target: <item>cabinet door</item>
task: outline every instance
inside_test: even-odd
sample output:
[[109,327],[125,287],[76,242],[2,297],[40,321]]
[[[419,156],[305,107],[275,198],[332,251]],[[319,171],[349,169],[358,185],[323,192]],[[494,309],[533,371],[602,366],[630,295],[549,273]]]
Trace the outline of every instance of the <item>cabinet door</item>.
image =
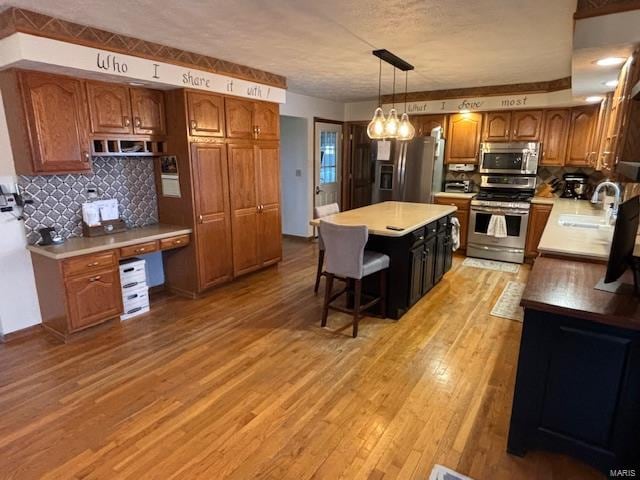
[[410,121],[412,122],[416,131],[416,136],[429,136],[434,128],[439,127],[443,129],[443,136],[446,132],[446,115],[422,115],[410,117]]
[[34,173],[46,173],[83,172],[90,171],[89,136],[88,113],[86,107],[86,98],[82,82],[73,78],[34,72],[21,72],[20,77],[31,144]]
[[481,136],[482,114],[477,113],[452,114],[449,119],[448,132],[446,140],[446,156],[445,163],[463,163],[472,164],[478,162],[479,145]]
[[198,263],[199,288],[204,289],[231,279],[233,274],[230,209],[227,152],[226,144],[204,144],[194,143],[191,147],[191,156],[193,168],[195,209],[197,218],[196,231],[196,240]]
[[552,207],[551,205],[547,205],[533,204],[531,207],[528,225],[525,250],[526,255],[534,257],[538,254],[537,248],[549,217]]
[[254,122],[257,129],[257,138],[263,140],[275,140],[279,139],[280,132],[279,125],[279,106],[277,103],[257,102],[254,105]]
[[166,134],[165,118],[164,97],[163,92],[155,90],[135,88],[130,90],[132,109],[134,124],[134,133],[144,135],[162,135]]
[[242,139],[250,139],[255,137],[255,127],[253,111],[254,107],[253,102],[232,98],[225,98],[226,134],[227,138]]
[[423,295],[432,289],[434,285],[435,262],[436,248],[436,237],[431,237],[424,243],[424,263],[422,283],[422,293]]
[[190,135],[194,136],[217,137],[224,137],[225,132],[224,125],[224,98],[220,95],[188,91],[187,98],[189,122]]
[[71,277],[65,281],[66,293],[69,312],[70,331],[75,331],[117,316],[122,313],[122,300],[119,276],[119,270],[107,270],[77,277]]
[[436,239],[436,249],[434,273],[434,284],[438,283],[444,275],[445,259],[446,254],[445,250],[446,232],[442,231],[443,232],[438,232]]
[[511,126],[511,120],[512,116],[511,112],[490,112],[486,114],[484,126],[483,140],[488,141],[508,141],[510,136]]
[[129,91],[128,87],[116,84],[96,82],[87,82],[86,84],[91,124],[91,132],[102,134],[129,134],[133,133],[131,106]]
[[534,111],[514,111],[512,114],[512,130],[510,138],[513,141],[538,141],[540,137],[542,121],[542,110],[536,110]]
[[259,207],[258,224],[258,241],[260,257],[260,262],[262,266],[276,263],[282,259],[282,241],[280,200],[279,149],[277,145],[258,145],[255,147],[258,166],[258,203]]
[[569,130],[570,116],[570,112],[567,108],[557,110],[546,110],[544,114],[544,121],[542,145],[542,157],[539,164],[549,166],[561,166],[564,164]]
[[469,210],[459,210],[454,213],[460,224],[460,249],[465,249],[466,247],[468,231],[469,215]]
[[257,180],[258,173],[255,148],[252,144],[228,144],[230,202],[232,227],[233,261],[234,275],[239,275],[250,272],[261,266],[258,241],[258,203]]
[[415,304],[421,297],[423,292],[422,288],[422,284],[424,272],[424,245],[421,245],[411,250],[410,255],[410,263],[411,267],[409,289],[409,305]]
[[589,166],[593,152],[592,151],[592,145],[594,138],[597,116],[597,112],[596,108],[590,107],[578,107],[571,110],[571,120],[567,151],[565,164],[572,166]]

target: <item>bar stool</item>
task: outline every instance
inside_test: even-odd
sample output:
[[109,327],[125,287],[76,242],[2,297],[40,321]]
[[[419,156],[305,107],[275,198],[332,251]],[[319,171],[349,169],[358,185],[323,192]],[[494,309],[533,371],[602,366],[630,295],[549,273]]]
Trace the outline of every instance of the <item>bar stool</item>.
[[[386,277],[390,259],[387,255],[364,249],[368,239],[368,229],[365,225],[361,226],[343,226],[320,220],[319,231],[324,241],[326,261],[325,273],[327,278],[321,326],[325,327],[327,323],[328,310],[332,309],[353,315],[353,338],[357,337],[359,319],[362,312],[379,303],[381,316],[385,317],[386,307]],[[368,276],[379,272],[379,282],[380,296],[374,298],[362,306],[362,279]],[[343,294],[350,291],[349,284],[353,284],[353,310],[331,304]],[[341,277],[347,280],[347,285],[337,293],[332,293],[334,277]]]
[[[319,252],[317,269],[314,288],[314,294],[317,294],[319,287],[321,276],[324,275],[323,268],[325,249],[321,234],[318,230],[318,238]],[[321,206],[314,207],[314,219],[318,219],[341,212],[337,203],[334,203]]]

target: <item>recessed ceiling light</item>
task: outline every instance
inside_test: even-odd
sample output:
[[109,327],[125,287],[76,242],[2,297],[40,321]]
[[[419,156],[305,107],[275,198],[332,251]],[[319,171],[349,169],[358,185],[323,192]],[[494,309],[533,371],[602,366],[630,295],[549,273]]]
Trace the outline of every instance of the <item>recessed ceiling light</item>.
[[600,66],[612,66],[619,65],[625,62],[626,60],[625,58],[621,57],[605,57],[607,58],[603,58],[596,61],[596,64]]
[[619,80],[616,79],[612,80],[604,82],[604,85],[608,87],[612,87],[614,88],[618,85],[618,81]]
[[590,96],[585,99],[588,103],[595,103],[599,102],[603,100],[603,97],[599,96]]

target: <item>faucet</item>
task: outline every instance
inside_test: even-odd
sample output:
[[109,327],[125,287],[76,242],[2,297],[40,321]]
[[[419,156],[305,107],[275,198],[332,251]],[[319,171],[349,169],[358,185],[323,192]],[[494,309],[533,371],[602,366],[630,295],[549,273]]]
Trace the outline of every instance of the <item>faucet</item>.
[[621,198],[621,190],[619,186],[615,183],[610,181],[603,181],[596,187],[593,194],[590,202],[594,204],[598,203],[599,195],[600,191],[607,188],[607,187],[611,187],[614,191],[614,203],[611,218],[613,219],[617,218],[618,210]]

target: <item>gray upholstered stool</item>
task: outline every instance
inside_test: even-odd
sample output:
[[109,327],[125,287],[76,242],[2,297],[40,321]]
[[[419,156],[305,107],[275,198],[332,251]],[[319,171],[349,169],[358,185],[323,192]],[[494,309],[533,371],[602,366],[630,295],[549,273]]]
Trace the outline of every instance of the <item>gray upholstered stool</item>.
[[[323,265],[325,249],[321,234],[319,231],[318,236],[319,253],[317,269],[314,288],[314,294],[317,294],[321,277],[324,274],[323,269]],[[340,212],[339,206],[336,202],[328,205],[314,207],[314,219],[319,219]]]
[[[326,326],[329,308],[353,315],[353,338],[357,337],[359,318],[362,312],[379,303],[381,316],[385,317],[386,305],[386,275],[390,260],[388,255],[364,249],[368,239],[368,230],[366,226],[344,226],[320,220],[319,231],[324,243],[326,264],[325,273],[327,279],[321,326]],[[379,271],[379,283],[380,295],[362,306],[362,279]],[[343,308],[332,304],[336,299],[349,290],[349,284],[353,284],[353,309]],[[334,277],[341,277],[348,280],[346,287],[336,293],[332,293]]]

